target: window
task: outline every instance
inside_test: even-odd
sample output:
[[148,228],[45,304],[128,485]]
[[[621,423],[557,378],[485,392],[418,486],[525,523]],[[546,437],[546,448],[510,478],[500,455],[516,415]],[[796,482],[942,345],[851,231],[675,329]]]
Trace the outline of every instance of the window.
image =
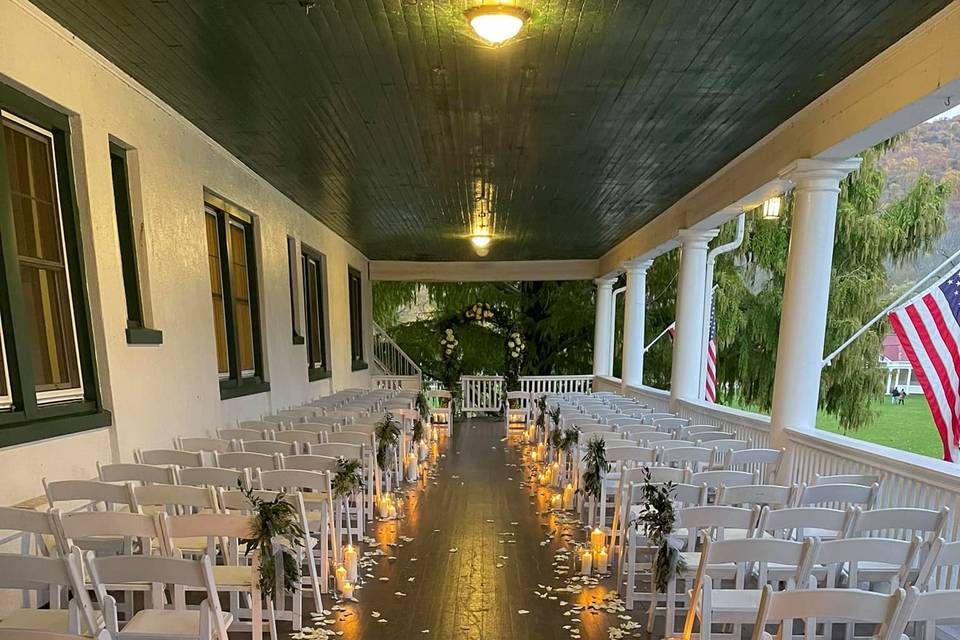
[[308,371],[308,376],[311,381],[330,376],[327,356],[326,315],[326,294],[325,290],[326,272],[325,257],[321,254],[305,249],[302,255],[302,263],[304,299],[304,307],[306,314],[306,336]]
[[361,275],[359,271],[350,267],[348,271],[348,282],[350,325],[351,349],[352,367],[354,371],[364,369],[368,366],[364,361],[363,328],[362,297],[362,284]]
[[301,328],[300,313],[300,308],[299,283],[297,274],[300,263],[298,256],[297,242],[295,238],[288,236],[287,241],[289,280],[291,321],[292,331],[292,341],[294,345],[304,344],[303,332]]
[[136,235],[131,203],[127,150],[112,142],[109,146],[112,178],[121,263],[127,314],[127,327],[126,332],[127,342],[133,344],[160,344],[162,340],[162,332],[146,328],[141,295],[136,246]]
[[111,417],[101,407],[90,333],[72,175],[69,160],[69,118],[0,83],[0,370],[0,447],[107,425]]
[[255,255],[252,217],[220,201],[224,208],[210,204],[205,207],[205,226],[218,371],[221,381],[221,397],[225,399],[269,390],[269,386],[263,381]]

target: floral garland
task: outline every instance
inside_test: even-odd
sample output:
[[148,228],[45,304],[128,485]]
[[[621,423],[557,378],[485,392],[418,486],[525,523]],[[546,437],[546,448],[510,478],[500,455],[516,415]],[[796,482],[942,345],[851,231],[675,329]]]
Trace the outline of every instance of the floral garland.
[[362,464],[360,460],[352,459],[347,459],[341,456],[337,462],[336,473],[332,480],[332,486],[334,497],[340,498],[362,492],[365,486],[362,471]]
[[[241,489],[249,502],[253,513],[250,538],[239,539],[239,543],[245,546],[244,554],[248,555],[253,551],[258,551],[260,555],[258,582],[260,590],[264,597],[271,599],[277,595],[278,589],[284,595],[293,593],[300,588],[300,564],[296,550],[301,548],[305,534],[300,524],[296,508],[292,506],[283,493],[278,494],[271,500],[263,500],[250,489]],[[278,583],[278,556],[280,561],[281,578]]]
[[526,345],[521,335],[518,331],[513,331],[507,335],[505,342],[505,369],[504,378],[506,390],[511,391],[518,390],[520,373],[524,358],[526,349]]
[[595,499],[600,499],[604,474],[610,470],[611,466],[606,458],[605,447],[605,441],[601,438],[595,436],[588,440],[586,455],[584,456],[585,470],[582,476],[582,482],[580,490],[582,494]]
[[467,320],[483,322],[492,320],[495,316],[495,312],[489,303],[481,303],[476,303],[465,311],[465,316]]
[[452,328],[448,327],[440,340],[441,348],[443,352],[444,359],[449,360],[455,359],[457,355],[459,342],[456,337]]
[[399,423],[393,419],[393,415],[388,412],[375,425],[376,449],[376,460],[378,467],[382,470],[387,470],[392,467],[398,451],[399,440],[401,433]]
[[460,354],[459,342],[452,328],[447,327],[443,335],[440,340],[442,369],[441,371],[442,379],[445,388],[456,396],[459,390],[460,366]]

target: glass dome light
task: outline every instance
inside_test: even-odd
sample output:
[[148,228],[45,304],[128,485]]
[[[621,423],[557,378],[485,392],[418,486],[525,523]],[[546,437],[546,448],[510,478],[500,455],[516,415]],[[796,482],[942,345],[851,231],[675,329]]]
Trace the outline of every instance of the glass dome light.
[[479,37],[492,44],[498,45],[516,36],[527,20],[529,15],[526,11],[516,6],[502,5],[482,5],[468,9],[465,13],[470,25]]

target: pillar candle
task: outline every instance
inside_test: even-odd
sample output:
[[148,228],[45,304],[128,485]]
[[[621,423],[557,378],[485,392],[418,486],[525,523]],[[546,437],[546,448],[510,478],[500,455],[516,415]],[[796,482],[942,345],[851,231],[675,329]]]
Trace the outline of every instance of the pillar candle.
[[337,590],[342,593],[346,582],[348,573],[346,568],[342,565],[338,565],[335,571],[335,578]]
[[581,556],[581,575],[590,575],[592,570],[592,555],[590,551],[584,551]]
[[389,515],[389,508],[390,504],[388,500],[386,495],[382,495],[378,501],[378,505],[379,515],[381,519],[386,519]]
[[605,546],[605,534],[600,528],[595,528],[591,533],[590,539],[591,547],[594,552],[599,552],[599,550]]
[[341,591],[343,599],[348,600],[353,600],[354,584],[348,581],[349,582],[345,582]]
[[562,502],[564,510],[572,510],[574,507],[574,490],[572,484],[568,483],[565,487],[563,491],[563,495]]
[[551,480],[554,486],[560,486],[561,479],[560,466],[559,462],[554,462],[551,466]]
[[429,454],[430,450],[429,446],[426,441],[422,441],[419,445],[419,458],[421,461],[425,461]]
[[416,455],[411,453],[406,456],[407,472],[407,482],[416,482],[418,479],[418,461]]
[[354,583],[357,581],[358,573],[358,555],[357,550],[353,547],[352,543],[343,548],[343,560],[346,571],[346,579]]
[[392,520],[397,518],[397,512],[396,506],[392,503],[389,504],[388,513],[388,518]]
[[606,573],[607,570],[608,556],[607,550],[605,546],[602,546],[596,556],[596,569],[598,573]]
[[562,510],[562,498],[560,494],[554,494],[551,498],[550,506],[551,504],[551,509],[556,510]]
[[542,460],[543,460],[544,456],[544,445],[542,442],[537,444],[537,459]]

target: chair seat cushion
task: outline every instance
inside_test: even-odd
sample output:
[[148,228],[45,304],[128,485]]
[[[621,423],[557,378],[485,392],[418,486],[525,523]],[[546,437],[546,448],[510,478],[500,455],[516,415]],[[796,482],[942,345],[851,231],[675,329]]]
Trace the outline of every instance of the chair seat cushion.
[[45,631],[67,633],[69,629],[69,613],[66,609],[56,610],[24,609],[16,609],[3,616],[0,622],[0,628]]
[[712,589],[711,594],[714,617],[719,613],[741,613],[748,614],[751,620],[755,619],[756,613],[759,607],[762,591],[758,589]]
[[[122,634],[140,634],[146,636],[154,635],[169,636],[180,636],[196,638],[200,627],[200,612],[193,610],[169,610],[147,609],[137,612],[121,631]],[[225,611],[222,615],[225,627],[229,627],[233,620],[233,616]]]

